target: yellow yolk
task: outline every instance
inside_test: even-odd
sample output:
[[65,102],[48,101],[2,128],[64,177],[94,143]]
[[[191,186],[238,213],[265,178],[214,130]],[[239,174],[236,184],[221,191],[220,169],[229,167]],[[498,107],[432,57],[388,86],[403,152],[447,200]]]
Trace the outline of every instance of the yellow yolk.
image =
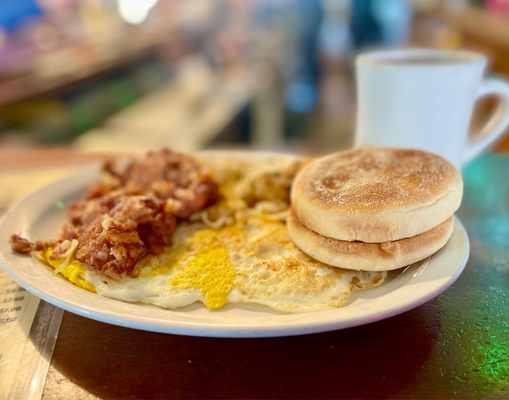
[[[96,292],[94,286],[89,283],[84,279],[86,271],[86,267],[78,260],[72,260],[59,272],[71,282],[77,286],[91,292]],[[45,263],[55,269],[59,267],[64,260],[62,258],[52,259],[51,257],[52,249],[48,248],[44,250],[39,252],[39,254]]]
[[236,274],[230,259],[229,254],[227,249],[223,247],[217,247],[201,251],[195,255],[189,262],[185,268],[170,280],[170,285],[181,289],[197,288],[201,290],[201,294],[205,299],[204,304],[209,309],[220,309],[228,300],[228,294],[232,286],[234,278]]
[[140,260],[135,267],[135,275],[141,277],[150,277],[167,274],[170,271],[175,268],[175,265],[179,265],[180,263],[184,262],[189,250],[188,246],[181,244],[175,244],[166,248],[162,254],[152,256],[148,256]]
[[244,239],[244,229],[234,226],[228,226],[226,227],[218,228],[214,229],[210,228],[201,230],[197,232],[188,239],[188,243],[200,248],[211,247],[221,247],[222,243],[234,246],[240,246]]

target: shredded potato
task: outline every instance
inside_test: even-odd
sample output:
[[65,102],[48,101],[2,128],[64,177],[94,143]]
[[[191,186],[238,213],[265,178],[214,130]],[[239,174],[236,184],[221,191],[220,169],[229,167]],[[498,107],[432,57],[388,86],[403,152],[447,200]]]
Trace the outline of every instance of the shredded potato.
[[61,245],[64,243],[69,242],[69,247],[62,255],[64,259],[61,264],[57,267],[55,268],[54,273],[57,274],[62,272],[72,259],[77,248],[79,243],[77,239],[73,239],[70,242],[68,240],[64,241]]
[[[243,223],[251,218],[259,218],[274,221],[286,221],[289,205],[289,199],[290,189],[293,178],[303,163],[299,161],[281,159],[269,164],[265,163],[251,163],[231,161],[209,164],[209,172],[219,184],[223,199],[218,203],[191,216],[191,221],[201,221],[205,226],[215,229],[234,224]],[[274,190],[275,186],[279,190]]]

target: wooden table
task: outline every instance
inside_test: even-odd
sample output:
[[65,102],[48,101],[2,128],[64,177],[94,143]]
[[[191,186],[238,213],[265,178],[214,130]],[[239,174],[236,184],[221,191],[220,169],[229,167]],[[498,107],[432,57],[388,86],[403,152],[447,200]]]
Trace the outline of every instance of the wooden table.
[[445,293],[422,306],[398,316],[368,325],[334,332],[296,337],[264,339],[215,339],[159,334],[111,326],[68,313],[64,314],[42,399],[132,399],[201,398],[344,398],[509,399],[509,206],[509,155],[487,155],[476,160],[464,170],[465,196],[459,215],[469,233],[472,249],[467,267],[456,283]]

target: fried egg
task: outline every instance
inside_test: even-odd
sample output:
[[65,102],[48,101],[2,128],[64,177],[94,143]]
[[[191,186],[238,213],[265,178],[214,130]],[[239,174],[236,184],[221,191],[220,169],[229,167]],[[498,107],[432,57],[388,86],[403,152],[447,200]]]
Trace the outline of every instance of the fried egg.
[[[296,248],[289,238],[284,221],[272,221],[261,218],[251,218],[243,223],[214,229],[206,227],[200,223],[181,224],[175,233],[172,245],[159,255],[146,257],[136,266],[136,278],[128,277],[118,280],[112,280],[75,260],[62,269],[62,275],[78,286],[104,296],[128,302],[147,303],[166,308],[179,308],[200,301],[210,310],[220,309],[226,304],[260,304],[284,312],[304,312],[330,309],[345,305],[352,291],[374,287],[382,283],[386,276],[386,272],[363,272],[341,269],[325,265],[309,257]],[[50,262],[55,269],[58,265],[58,260]],[[46,260],[50,260],[47,253]]]
[[325,265],[301,252],[289,238],[284,217],[288,209],[289,189],[294,175],[299,166],[295,161],[285,160],[271,163],[270,168],[264,163],[254,164],[221,160],[215,164],[209,162],[210,172],[219,184],[223,200],[179,224],[170,244],[162,254],[147,256],[137,263],[133,276],[117,280],[109,278],[97,270],[74,259],[51,259],[51,249],[38,253],[39,258],[75,285],[103,296],[128,302],[153,304],[160,307],[176,309],[201,301],[208,310],[217,310],[228,304],[239,305],[255,304],[267,306],[274,310],[292,313],[325,310],[346,305],[353,291],[375,287],[385,280],[387,272],[365,272],[342,269]]

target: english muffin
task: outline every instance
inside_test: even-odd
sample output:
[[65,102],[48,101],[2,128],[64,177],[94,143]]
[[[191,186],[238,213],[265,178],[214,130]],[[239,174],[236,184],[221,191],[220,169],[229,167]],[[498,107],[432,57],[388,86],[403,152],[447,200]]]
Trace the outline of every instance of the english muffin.
[[415,236],[398,240],[379,243],[368,243],[357,241],[343,241],[323,236],[310,230],[301,224],[291,209],[287,223],[288,232],[292,241],[305,253],[317,260],[328,265],[346,269],[369,271],[388,271],[406,266],[421,260],[435,253],[447,243],[453,231],[454,224],[453,217],[449,217],[443,222],[430,230]]
[[293,212],[302,226],[319,235],[343,241],[360,241],[370,243],[392,242],[424,233],[448,220],[460,205],[463,191],[461,175],[448,161],[436,155],[418,150],[383,148],[360,148],[347,151],[340,152],[318,159],[304,167],[297,175],[292,186],[291,199]]

